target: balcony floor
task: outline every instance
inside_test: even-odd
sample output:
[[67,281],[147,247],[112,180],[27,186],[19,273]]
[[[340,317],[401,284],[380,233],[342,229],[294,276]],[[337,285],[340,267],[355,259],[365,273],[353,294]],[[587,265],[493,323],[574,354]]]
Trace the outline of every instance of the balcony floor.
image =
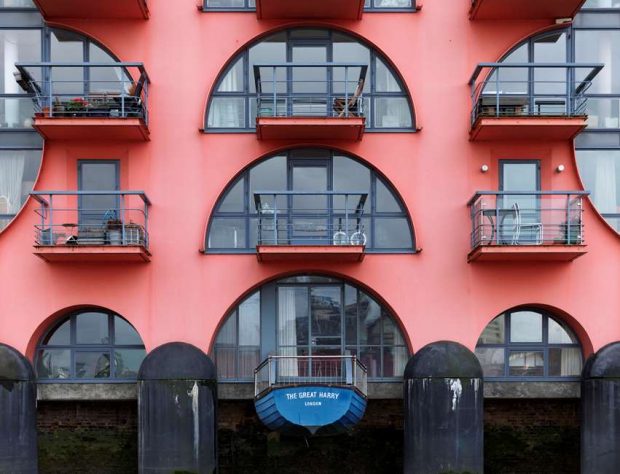
[[573,117],[548,117],[532,116],[530,117],[479,117],[470,130],[470,141],[529,140],[571,140],[587,126],[587,116]]
[[364,6],[364,0],[319,0],[305,1],[283,0],[256,0],[256,6],[257,16],[259,20],[266,19],[314,19],[318,18],[342,20],[361,20]]
[[572,18],[582,6],[585,0],[521,0],[517,1],[505,0],[476,0],[470,11],[470,19],[475,20],[511,20],[544,19],[553,20],[557,18]]
[[149,130],[143,119],[137,118],[88,118],[84,117],[70,118],[64,118],[34,117],[33,126],[45,139],[52,140],[95,140],[140,141],[149,141]]
[[34,2],[39,9],[46,20],[61,18],[106,19],[110,18],[121,19],[148,19],[149,15],[148,9],[145,0],[104,0],[100,1],[90,0],[34,0]]
[[60,262],[71,263],[142,263],[149,262],[151,255],[145,247],[141,246],[123,246],[101,245],[85,246],[87,245],[63,246],[35,246],[34,254],[48,263],[56,263]]
[[327,117],[323,118],[311,117],[257,117],[257,135],[259,140],[284,140],[293,139],[297,140],[318,139],[357,141],[361,140],[365,129],[365,117]]
[[569,262],[587,253],[586,245],[542,245],[488,246],[479,246],[470,252],[468,256],[468,262]]
[[288,246],[280,245],[257,245],[257,257],[259,262],[309,261],[332,262],[361,262],[365,255],[365,247],[352,245],[348,246],[320,245],[292,245]]

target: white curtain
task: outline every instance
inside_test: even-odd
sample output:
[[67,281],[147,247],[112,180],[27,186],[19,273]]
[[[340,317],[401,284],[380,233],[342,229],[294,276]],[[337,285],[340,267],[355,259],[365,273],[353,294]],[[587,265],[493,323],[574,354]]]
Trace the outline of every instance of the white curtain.
[[5,205],[8,214],[13,214],[18,212],[22,204],[21,200],[23,177],[25,165],[25,154],[15,151],[9,156],[0,156],[0,196]]
[[618,190],[618,184],[616,180],[616,157],[612,154],[606,154],[600,153],[595,160],[595,171],[593,193],[592,197],[596,207],[602,213],[617,213],[617,207],[616,198]]
[[581,353],[580,349],[576,348],[566,348],[561,350],[561,376],[576,376],[580,374],[582,368],[581,357]]
[[[15,70],[15,63],[19,61],[18,46],[17,38],[15,32],[9,31],[4,31],[4,43],[3,50],[4,62],[3,66],[4,72],[4,91],[0,91],[8,94],[19,93],[20,88],[15,79],[13,74]],[[20,126],[19,121],[19,109],[20,101],[16,100],[4,100],[5,110],[5,115],[4,122],[6,122],[9,128]]]
[[[279,356],[297,356],[297,347],[288,347],[284,348],[281,346],[296,346],[297,342],[296,323],[296,306],[295,304],[296,288],[292,287],[279,287],[278,291],[278,345],[281,347]],[[298,368],[297,359],[281,359],[279,367],[278,375],[286,377],[294,377],[298,376]]]

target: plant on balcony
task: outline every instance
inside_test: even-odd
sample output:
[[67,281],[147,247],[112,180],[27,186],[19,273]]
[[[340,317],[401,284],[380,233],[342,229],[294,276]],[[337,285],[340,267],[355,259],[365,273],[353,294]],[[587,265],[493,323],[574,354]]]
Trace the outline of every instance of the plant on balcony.
[[85,115],[85,113],[89,110],[91,106],[89,102],[82,98],[73,98],[64,104],[65,112],[71,116]]
[[125,225],[125,245],[144,245],[144,231],[141,225],[140,225],[131,221]]
[[107,220],[107,241],[109,245],[122,245],[122,231],[123,223],[121,220],[114,218]]

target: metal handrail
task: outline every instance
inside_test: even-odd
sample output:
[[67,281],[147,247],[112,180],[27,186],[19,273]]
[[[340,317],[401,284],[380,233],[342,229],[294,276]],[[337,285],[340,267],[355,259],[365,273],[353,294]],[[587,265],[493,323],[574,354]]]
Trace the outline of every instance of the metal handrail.
[[[134,117],[143,119],[147,125],[149,120],[148,102],[150,78],[142,62],[116,62],[112,63],[94,62],[19,62],[15,64],[17,70],[14,74],[16,80],[23,90],[34,97],[36,113],[49,117],[102,117],[123,118]],[[84,68],[83,78],[78,80],[54,80],[54,69]],[[122,72],[117,79],[92,80],[89,73],[92,68],[120,69]],[[70,85],[80,90],[75,93],[57,91],[58,87]],[[114,84],[113,90],[98,91],[93,89],[98,83],[107,86]],[[36,80],[33,76],[31,69],[39,69],[41,78]],[[137,70],[137,78],[132,77],[128,69]]]
[[335,387],[353,388],[359,391],[363,396],[367,396],[367,369],[355,355],[316,355],[314,356],[269,356],[254,370],[255,398],[275,388],[293,387],[307,385],[321,385]]
[[485,245],[584,245],[583,197],[589,195],[588,191],[477,191],[467,204],[470,208],[471,226],[471,249]]
[[[471,119],[473,124],[479,116],[565,116],[569,117],[586,115],[587,101],[586,93],[594,79],[605,65],[601,63],[515,63],[490,62],[477,64],[468,82],[471,89],[472,112]],[[527,80],[500,80],[499,72],[503,69],[527,69]],[[536,70],[565,70],[565,78],[560,80],[536,80],[535,75]],[[577,78],[576,70],[589,70],[583,78]],[[507,86],[513,87],[517,86],[523,89],[516,92],[504,91]],[[547,93],[536,90],[545,87],[552,91]],[[484,77],[480,76],[485,69],[487,73]],[[487,89],[494,84],[494,90]]]
[[[282,63],[258,63],[253,65],[253,69],[257,96],[257,117],[269,116],[280,117],[302,116],[361,117],[365,115],[365,100],[363,92],[369,64],[340,62],[302,62],[284,62]],[[293,79],[292,74],[295,68],[318,68],[326,70],[326,80],[315,80]],[[293,92],[293,86],[301,84],[324,85],[324,92]],[[343,70],[344,79],[336,79],[333,71]],[[270,70],[271,78],[265,80],[261,75],[262,70]],[[278,71],[282,71],[286,79],[278,79]],[[341,90],[334,92],[334,86],[341,85]]]

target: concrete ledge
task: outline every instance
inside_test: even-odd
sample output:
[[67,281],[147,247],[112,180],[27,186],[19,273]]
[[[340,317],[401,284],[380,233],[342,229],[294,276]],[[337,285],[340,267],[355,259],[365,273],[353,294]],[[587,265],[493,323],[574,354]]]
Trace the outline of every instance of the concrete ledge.
[[484,398],[490,398],[525,399],[529,398],[546,399],[580,398],[580,382],[575,381],[569,382],[484,382]]
[[107,384],[87,383],[73,383],[61,384],[61,383],[37,384],[37,399],[40,401],[91,401],[104,400],[108,401],[121,400],[133,400],[137,399],[137,387],[136,383],[111,383]]

